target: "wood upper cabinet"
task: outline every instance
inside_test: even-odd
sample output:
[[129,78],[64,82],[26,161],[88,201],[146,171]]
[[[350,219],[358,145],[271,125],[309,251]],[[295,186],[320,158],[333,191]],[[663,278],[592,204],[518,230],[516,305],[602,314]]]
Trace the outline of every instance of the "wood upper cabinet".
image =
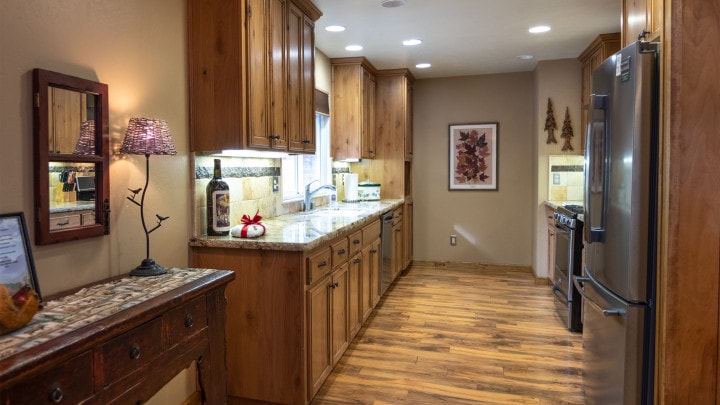
[[314,138],[313,90],[314,86],[314,23],[322,14],[309,0],[242,0],[215,2],[188,0],[188,50],[190,85],[190,111],[191,151],[213,151],[225,149],[261,149],[291,150],[290,141],[301,140],[291,146],[294,152],[314,152],[314,147],[303,141]]
[[662,33],[664,16],[663,7],[663,0],[622,0],[623,11],[622,28],[622,45],[626,46],[638,40],[639,36],[646,32],[645,40],[655,40],[661,37]]
[[582,79],[581,88],[581,147],[584,151],[587,126],[590,112],[589,105],[590,101],[591,83],[592,73],[601,63],[620,49],[620,33],[600,34],[578,57],[582,65],[581,75]]
[[364,58],[338,58],[330,60],[332,68],[332,93],[331,108],[332,114],[331,127],[331,154],[335,160],[354,159],[366,158],[371,159],[376,157],[375,114],[375,68]]
[[298,7],[291,2],[288,10],[287,65],[288,69],[287,118],[288,148],[290,152],[297,152],[311,154],[316,151],[314,108],[314,21],[309,17]]

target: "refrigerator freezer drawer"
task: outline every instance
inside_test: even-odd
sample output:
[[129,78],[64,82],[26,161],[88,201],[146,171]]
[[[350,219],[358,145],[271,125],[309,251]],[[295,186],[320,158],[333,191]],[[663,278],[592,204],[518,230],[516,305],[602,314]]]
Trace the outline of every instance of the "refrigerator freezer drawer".
[[643,380],[642,359],[644,348],[644,320],[647,309],[646,305],[632,305],[609,294],[591,278],[574,276],[574,281],[583,298],[584,321],[583,326],[583,377],[587,405],[623,404],[628,405],[641,404],[643,395]]

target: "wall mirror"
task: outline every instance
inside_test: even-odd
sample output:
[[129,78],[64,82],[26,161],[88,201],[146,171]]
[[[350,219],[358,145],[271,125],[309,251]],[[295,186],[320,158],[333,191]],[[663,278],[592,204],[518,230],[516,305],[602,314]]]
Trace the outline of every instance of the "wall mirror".
[[106,84],[41,69],[33,69],[34,164],[35,230],[35,244],[42,245],[109,234],[109,135],[108,112],[108,88]]

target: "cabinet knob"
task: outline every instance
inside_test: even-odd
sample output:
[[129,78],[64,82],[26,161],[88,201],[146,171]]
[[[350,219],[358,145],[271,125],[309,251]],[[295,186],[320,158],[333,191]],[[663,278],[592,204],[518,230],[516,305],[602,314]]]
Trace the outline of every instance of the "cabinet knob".
[[353,244],[356,245],[360,244],[361,242],[360,240],[356,239],[357,240],[353,240]]
[[339,286],[339,282],[334,282],[329,285],[330,288],[334,289],[338,287]]
[[138,345],[137,344],[133,344],[131,347],[130,352],[130,358],[135,359],[135,360],[139,359],[141,355],[141,351]]
[[354,262],[355,264],[360,263],[361,259],[360,258],[356,258],[353,260],[353,264]]
[[188,328],[192,328],[194,325],[194,321],[191,314],[187,314],[184,320],[184,325]]
[[370,252],[373,253],[373,254],[378,252],[378,250],[376,249],[371,249]]
[[305,144],[309,144],[312,142],[309,140],[303,140],[302,143]]
[[49,399],[52,403],[60,403],[63,399],[63,395],[62,391],[59,386],[55,385],[53,386],[52,386],[50,391],[48,395]]
[[319,268],[327,266],[327,261],[323,261],[319,263],[317,267]]
[[338,255],[342,255],[346,253],[345,249],[339,249],[338,251]]

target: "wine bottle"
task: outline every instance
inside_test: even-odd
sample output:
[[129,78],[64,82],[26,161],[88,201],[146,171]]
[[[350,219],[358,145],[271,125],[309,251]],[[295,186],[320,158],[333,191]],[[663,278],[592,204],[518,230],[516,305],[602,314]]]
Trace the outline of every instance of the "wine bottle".
[[222,180],[221,169],[221,159],[214,159],[214,168],[213,177],[209,182],[206,188],[207,208],[207,235],[212,236],[219,236],[228,235],[231,227],[230,212],[230,197],[228,184]]

